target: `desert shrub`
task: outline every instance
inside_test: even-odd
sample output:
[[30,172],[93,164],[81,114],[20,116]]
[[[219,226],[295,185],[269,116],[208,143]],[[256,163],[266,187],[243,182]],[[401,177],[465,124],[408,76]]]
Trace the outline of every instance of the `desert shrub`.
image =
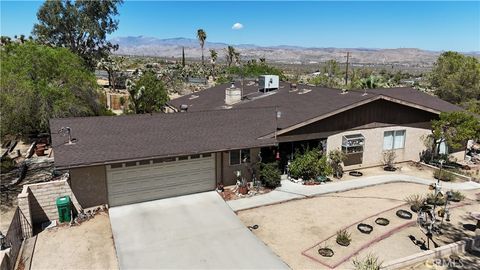
[[350,243],[352,239],[351,238],[351,234],[346,230],[345,229],[337,231],[336,242],[339,244],[343,246],[348,246]]
[[392,168],[394,167],[394,163],[396,158],[396,154],[395,151],[391,150],[386,150],[388,151],[384,151],[382,155],[383,155],[383,164],[387,167]]
[[435,196],[435,194],[434,193],[430,193],[429,195],[428,193],[426,200],[428,204],[435,205],[441,205],[445,204],[445,200],[444,196]]
[[421,207],[424,203],[425,199],[425,197],[419,194],[413,194],[408,196],[403,200],[411,207],[412,211],[413,211],[417,212]]
[[260,169],[259,174],[260,178],[265,185],[266,186],[270,188],[275,188],[279,186],[280,186],[281,174],[280,169],[279,171],[277,163],[261,163],[260,165]]
[[364,258],[360,259],[357,258],[353,259],[353,263],[354,267],[355,270],[378,270],[381,268],[382,262],[380,262],[378,257],[372,254],[367,254]]
[[451,200],[453,201],[457,201],[457,202],[461,201],[466,198],[465,197],[460,191],[452,191],[452,195]]
[[334,176],[338,178],[341,178],[343,174],[343,169],[341,164],[345,161],[346,157],[345,153],[338,149],[334,149],[336,150],[332,150],[328,153],[328,157],[330,161],[330,165],[332,168]]
[[5,173],[11,171],[14,167],[15,169],[15,162],[10,157],[6,156],[1,161],[1,173]]
[[296,153],[294,158],[290,165],[290,169],[291,175],[295,178],[301,178],[307,180],[313,179],[319,176],[326,176],[332,174],[332,168],[328,161],[326,156],[322,155],[321,151],[315,147],[314,149],[308,150],[303,154]]
[[455,179],[455,175],[452,173],[446,170],[435,170],[434,175],[433,173],[434,178],[439,179],[443,181],[449,182],[454,180]]

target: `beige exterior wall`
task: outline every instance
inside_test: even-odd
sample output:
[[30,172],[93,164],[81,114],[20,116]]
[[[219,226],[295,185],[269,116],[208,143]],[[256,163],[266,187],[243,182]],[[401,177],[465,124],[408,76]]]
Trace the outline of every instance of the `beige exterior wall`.
[[405,141],[404,148],[395,150],[396,154],[395,162],[399,162],[411,160],[419,160],[419,156],[422,151],[426,149],[422,139],[424,137],[431,133],[431,130],[425,128],[412,126],[390,126],[386,127],[365,129],[359,129],[346,131],[329,136],[327,140],[327,152],[336,149],[341,149],[342,139],[343,135],[362,134],[365,138],[363,158],[363,163],[360,165],[345,166],[345,170],[357,169],[363,167],[375,166],[383,164],[382,157],[383,152],[384,132],[386,131],[399,130],[406,130]]
[[235,171],[240,170],[243,178],[244,177],[248,180],[246,181],[251,181],[251,174],[248,169],[251,164],[257,163],[259,160],[258,156],[260,152],[260,148],[251,148],[250,151],[250,163],[246,164],[234,165],[230,165],[230,160],[229,151],[226,151],[218,153],[217,154],[223,162],[223,167],[221,162],[217,162],[217,163],[221,169],[220,172],[220,179],[222,179],[225,186],[232,185],[236,185],[236,177],[234,174]]
[[81,168],[70,169],[70,179],[71,187],[78,201],[82,208],[87,208],[101,205],[108,204],[107,188],[106,177],[106,169],[104,165],[96,166]]

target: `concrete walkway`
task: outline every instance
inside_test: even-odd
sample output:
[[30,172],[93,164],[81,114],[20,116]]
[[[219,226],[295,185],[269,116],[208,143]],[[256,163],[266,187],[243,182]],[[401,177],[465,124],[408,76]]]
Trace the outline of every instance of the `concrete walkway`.
[[[437,181],[401,174],[386,174],[377,176],[363,177],[352,180],[348,180],[312,186],[297,184],[287,180],[281,180],[282,186],[266,194],[257,196],[229,201],[227,203],[234,211],[238,211],[256,207],[288,201],[294,199],[298,199],[330,193],[340,192],[382,184],[386,184],[396,182],[403,182],[420,184],[425,185],[429,185]],[[467,190],[480,189],[480,184],[475,182],[471,182],[452,183],[446,182],[442,182],[442,187],[447,190]]]

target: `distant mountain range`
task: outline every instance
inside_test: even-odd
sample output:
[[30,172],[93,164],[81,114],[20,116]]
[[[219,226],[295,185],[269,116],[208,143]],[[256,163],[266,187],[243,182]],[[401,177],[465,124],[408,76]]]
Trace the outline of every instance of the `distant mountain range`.
[[[305,47],[284,45],[263,47],[252,44],[239,44],[233,45],[241,54],[242,59],[248,59],[264,57],[269,61],[280,63],[301,64],[313,64],[333,59],[342,62],[346,61],[346,52],[350,52],[350,59],[351,63],[365,64],[394,64],[408,66],[426,67],[432,65],[441,52],[409,48],[387,49],[355,48],[311,48]],[[182,53],[182,47],[184,47],[186,57],[192,59],[199,59],[201,56],[201,49],[197,40],[188,38],[173,38],[161,39],[153,37],[141,36],[130,36],[126,37],[117,37],[110,40],[114,43],[119,44],[119,50],[115,53],[125,55],[148,56],[153,56],[171,58],[180,58]],[[206,41],[205,46],[205,58],[209,59],[209,49],[216,49],[221,60],[225,55],[225,48],[230,44]],[[480,57],[480,52],[465,53],[467,54]]]

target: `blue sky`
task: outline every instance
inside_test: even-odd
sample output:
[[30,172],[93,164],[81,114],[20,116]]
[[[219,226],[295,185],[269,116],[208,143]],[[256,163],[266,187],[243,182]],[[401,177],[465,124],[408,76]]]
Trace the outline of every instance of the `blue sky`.
[[[352,2],[181,2],[127,1],[120,8],[120,27],[112,36],[136,36],[141,35],[161,38],[182,37],[195,38],[196,30],[201,27],[208,33],[207,41],[223,42],[231,44],[284,45],[296,45],[310,47],[331,47],[350,48],[354,47],[373,48],[417,48],[435,50],[480,51],[480,1],[464,2],[394,2],[390,1],[362,2],[358,1]],[[1,0],[1,35],[29,34],[36,19],[36,11],[43,2],[9,1]],[[238,22],[245,26],[239,30],[232,30],[233,24]]]

